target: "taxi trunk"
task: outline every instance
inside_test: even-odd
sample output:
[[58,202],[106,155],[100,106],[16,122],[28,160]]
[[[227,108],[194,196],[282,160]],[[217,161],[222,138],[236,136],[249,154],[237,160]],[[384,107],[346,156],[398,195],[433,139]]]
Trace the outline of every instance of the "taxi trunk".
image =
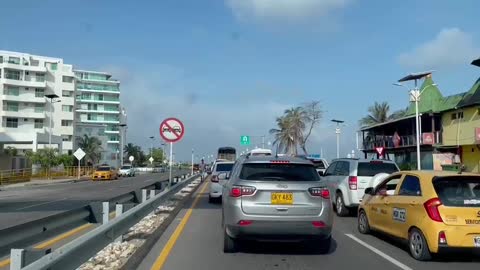
[[480,177],[474,176],[451,176],[449,177],[439,177],[433,180],[433,184],[438,197],[425,202],[424,206],[428,214],[432,220],[445,224],[444,228],[438,228],[443,231],[439,234],[438,239],[440,246],[459,247],[463,247],[468,248],[473,247],[480,248]]

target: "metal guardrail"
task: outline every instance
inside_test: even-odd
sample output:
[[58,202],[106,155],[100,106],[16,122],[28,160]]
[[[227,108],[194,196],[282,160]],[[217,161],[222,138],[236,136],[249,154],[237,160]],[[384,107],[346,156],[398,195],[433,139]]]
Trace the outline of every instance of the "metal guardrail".
[[124,213],[110,222],[100,226],[80,237],[68,243],[54,251],[40,258],[40,259],[21,269],[26,270],[40,270],[44,269],[55,270],[75,269],[94,256],[105,247],[127,232],[133,226],[139,222],[145,216],[152,212],[166,200],[186,186],[199,175],[194,175],[189,178],[167,189]]

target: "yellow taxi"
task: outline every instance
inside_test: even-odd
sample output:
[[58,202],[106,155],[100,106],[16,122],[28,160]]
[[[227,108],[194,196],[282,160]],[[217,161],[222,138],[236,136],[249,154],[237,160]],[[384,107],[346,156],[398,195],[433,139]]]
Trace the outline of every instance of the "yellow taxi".
[[367,188],[358,210],[358,229],[360,233],[366,234],[373,230],[381,232],[407,241],[409,250],[412,257],[421,261],[431,260],[431,255],[454,250],[480,250],[480,175],[472,174],[459,174],[454,172],[422,171],[406,171],[392,174],[374,188]]
[[109,180],[118,179],[118,174],[116,170],[112,167],[111,166],[101,165],[103,166],[99,166],[95,171],[92,176],[92,180]]

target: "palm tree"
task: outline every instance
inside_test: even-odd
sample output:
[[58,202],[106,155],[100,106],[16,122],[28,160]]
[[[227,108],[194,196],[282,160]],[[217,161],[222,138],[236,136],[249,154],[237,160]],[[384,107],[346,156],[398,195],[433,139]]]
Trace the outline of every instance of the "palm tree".
[[101,157],[101,153],[103,150],[101,141],[96,137],[84,134],[82,137],[77,137],[77,141],[78,145],[85,153],[85,162],[87,163],[96,164],[100,161]]
[[284,115],[276,119],[277,125],[278,128],[271,129],[269,133],[275,136],[274,143],[277,146],[279,151],[284,151],[292,155],[298,155],[297,147],[299,144],[306,153],[306,149],[304,147],[304,131],[306,127],[306,123],[309,122],[309,117],[305,111],[303,107],[295,107],[290,109],[285,110]]
[[384,102],[380,103],[376,102],[371,106],[368,109],[369,114],[365,117],[364,117],[359,121],[361,126],[369,126],[381,123],[383,123],[389,120],[389,112],[390,108],[388,102]]
[[138,155],[138,147],[131,143],[129,143],[124,146],[124,152],[126,155],[127,156],[132,156],[137,157]]

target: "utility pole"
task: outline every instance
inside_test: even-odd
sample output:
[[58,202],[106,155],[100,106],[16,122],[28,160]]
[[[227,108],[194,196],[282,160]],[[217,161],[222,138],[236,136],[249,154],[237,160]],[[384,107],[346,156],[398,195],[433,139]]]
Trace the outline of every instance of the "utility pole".
[[194,150],[192,147],[191,165],[191,173],[193,176],[194,166]]

